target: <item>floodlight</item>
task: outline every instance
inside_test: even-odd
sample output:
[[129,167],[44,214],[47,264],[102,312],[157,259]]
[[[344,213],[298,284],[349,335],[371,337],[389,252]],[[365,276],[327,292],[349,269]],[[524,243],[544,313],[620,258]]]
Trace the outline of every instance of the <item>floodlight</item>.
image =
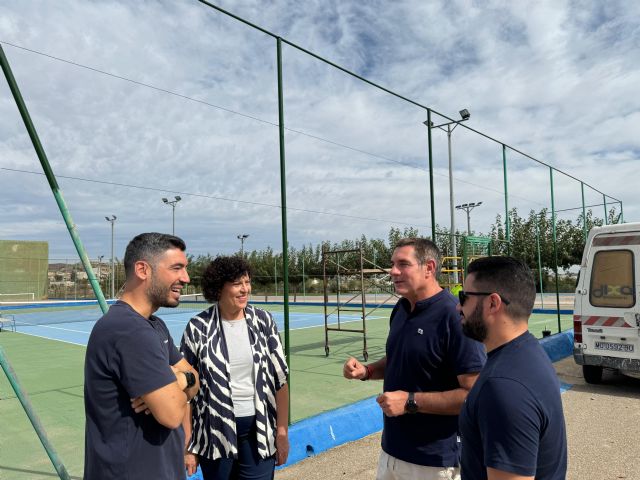
[[462,109],[459,113],[462,119],[463,120],[467,120],[470,118],[470,114],[468,110],[466,109]]

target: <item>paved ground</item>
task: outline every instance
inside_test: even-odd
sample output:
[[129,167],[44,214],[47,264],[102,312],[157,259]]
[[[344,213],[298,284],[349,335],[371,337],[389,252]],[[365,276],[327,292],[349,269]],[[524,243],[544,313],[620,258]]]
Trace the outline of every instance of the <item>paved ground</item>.
[[[605,373],[602,385],[587,385],[582,378],[581,370],[570,357],[554,364],[560,380],[574,386],[562,395],[567,427],[569,454],[568,480],[614,480],[619,479],[640,480],[640,385],[640,381],[621,376]],[[275,476],[276,480],[333,480],[337,479],[360,480],[370,480],[374,478],[381,434],[375,434],[357,441],[341,446],[277,472]]]

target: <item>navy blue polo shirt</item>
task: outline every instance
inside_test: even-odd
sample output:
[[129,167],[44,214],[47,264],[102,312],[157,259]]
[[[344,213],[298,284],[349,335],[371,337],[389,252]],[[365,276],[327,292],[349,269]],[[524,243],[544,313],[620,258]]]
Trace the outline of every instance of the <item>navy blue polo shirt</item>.
[[486,467],[526,476],[534,476],[538,480],[564,480],[566,476],[567,460],[566,432],[558,379],[549,358],[534,336],[526,332],[510,342],[490,352],[486,365],[468,396],[460,415],[460,427],[462,438],[462,453],[461,472],[463,480],[487,480]]
[[116,302],[94,326],[88,342],[85,361],[85,383],[84,388],[86,423],[85,432],[85,467],[84,476],[86,480],[151,478],[173,480],[185,477],[183,458],[184,444],[184,432],[181,425],[178,429],[168,429],[156,421],[153,416],[134,412],[129,399],[157,390],[177,380],[170,366],[179,362],[182,358],[164,322],[153,315],[149,320],[136,312],[125,302]]
[[[387,364],[385,369],[384,392],[400,390],[410,392],[446,391],[459,388],[457,375],[480,372],[486,359],[484,346],[480,343],[470,339],[462,333],[460,316],[456,309],[457,301],[448,291],[444,290],[429,298],[418,302],[411,313],[409,301],[403,298],[396,305],[391,315],[390,330],[386,345]],[[417,413],[384,418],[384,426],[382,438],[382,448],[386,453],[404,461],[419,465],[447,467],[456,466],[459,461],[458,416]]]

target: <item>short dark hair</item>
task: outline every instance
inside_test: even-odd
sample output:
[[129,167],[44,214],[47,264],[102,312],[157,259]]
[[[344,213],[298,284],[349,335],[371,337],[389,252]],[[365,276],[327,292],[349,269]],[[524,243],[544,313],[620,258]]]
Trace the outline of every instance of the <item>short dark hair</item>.
[[536,295],[535,282],[532,272],[526,264],[515,258],[504,256],[491,256],[477,259],[470,263],[466,275],[474,274],[475,284],[479,290],[487,292],[496,292],[509,301],[506,310],[514,319],[522,319],[527,320],[532,311]]
[[409,237],[400,239],[395,245],[393,250],[406,246],[414,246],[415,254],[417,260],[420,265],[424,265],[428,260],[434,260],[436,264],[436,274],[439,274],[441,262],[441,254],[436,244],[430,240],[418,237]]
[[130,241],[126,249],[124,259],[125,274],[127,278],[133,274],[135,263],[142,260],[147,262],[153,266],[157,258],[168,250],[177,248],[184,252],[187,246],[182,239],[172,235],[153,232],[139,234]]
[[210,302],[216,302],[220,299],[220,294],[226,282],[233,282],[246,275],[251,279],[251,268],[248,262],[243,258],[239,256],[220,256],[211,261],[206,268],[203,274],[201,283],[204,297]]

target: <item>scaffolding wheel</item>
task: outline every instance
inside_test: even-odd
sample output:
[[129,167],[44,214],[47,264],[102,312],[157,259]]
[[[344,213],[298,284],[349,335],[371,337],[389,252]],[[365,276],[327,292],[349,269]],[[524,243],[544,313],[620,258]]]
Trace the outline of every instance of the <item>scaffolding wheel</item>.
[[367,350],[363,350],[363,358],[365,362],[368,361],[368,354]]
[[326,346],[325,347],[325,356],[327,357],[329,356],[329,352],[330,350],[328,345]]

